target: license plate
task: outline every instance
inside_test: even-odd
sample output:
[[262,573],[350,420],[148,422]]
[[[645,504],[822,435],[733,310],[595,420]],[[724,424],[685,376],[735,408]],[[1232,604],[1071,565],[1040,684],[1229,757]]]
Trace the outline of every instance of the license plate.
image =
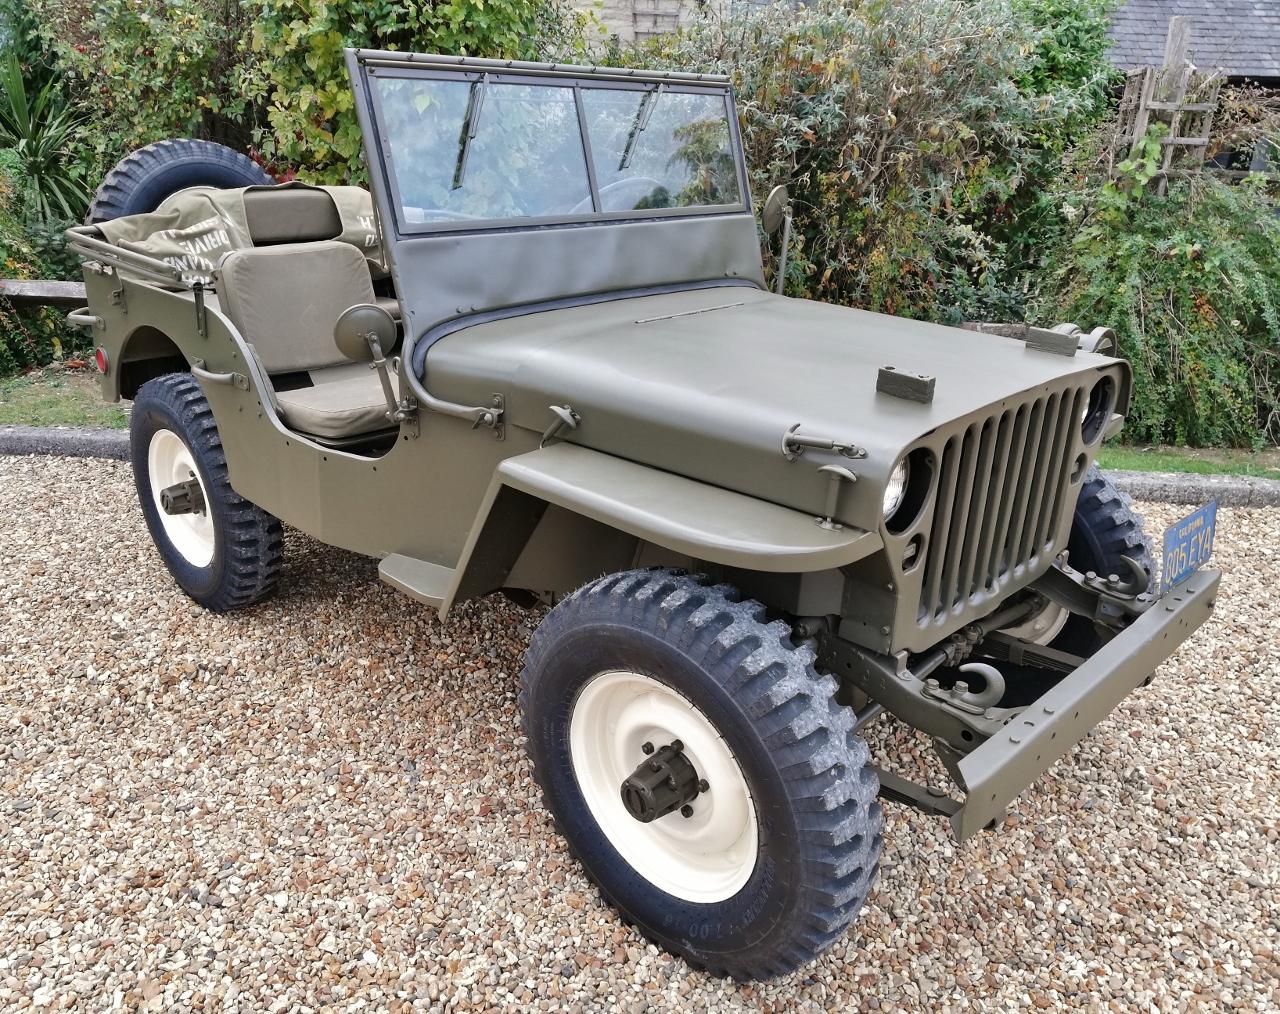
[[1210,560],[1215,535],[1217,502],[1212,500],[1166,529],[1163,542],[1162,591],[1173,588]]

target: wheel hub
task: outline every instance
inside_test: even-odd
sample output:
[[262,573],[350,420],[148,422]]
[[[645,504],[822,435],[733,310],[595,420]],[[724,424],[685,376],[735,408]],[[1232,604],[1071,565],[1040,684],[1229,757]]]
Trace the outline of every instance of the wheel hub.
[[209,566],[215,556],[216,534],[208,494],[191,450],[176,431],[160,427],[151,436],[147,453],[150,493],[163,530],[176,552],[192,567],[201,568]]
[[700,778],[694,766],[683,752],[683,743],[678,739],[654,752],[651,744],[647,742],[643,745],[648,756],[621,784],[621,795],[624,806],[633,818],[642,823],[649,823],[679,809],[686,818],[693,816],[691,802],[709,786]]
[[579,692],[570,715],[570,755],[575,778],[591,814],[608,841],[628,865],[658,889],[686,901],[706,904],[734,896],[751,877],[759,853],[759,833],[753,800],[742,769],[729,746],[710,720],[680,692],[649,676],[626,670],[609,670],[591,679]]
[[184,482],[180,482],[160,490],[160,504],[165,513],[172,516],[187,514],[204,514],[206,509],[202,486],[197,479],[193,478]]

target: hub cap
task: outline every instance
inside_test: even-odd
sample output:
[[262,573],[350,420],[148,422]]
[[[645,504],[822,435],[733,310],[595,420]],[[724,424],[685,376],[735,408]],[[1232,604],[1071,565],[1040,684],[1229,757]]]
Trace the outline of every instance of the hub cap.
[[[595,677],[580,691],[570,718],[570,753],[575,775],[591,813],[605,835],[630,866],[656,887],[687,902],[710,903],[729,899],[745,885],[755,866],[758,850],[758,827],[751,795],[736,759],[708,719],[681,694],[657,680],[634,672],[610,671]],[[624,802],[622,787],[639,775],[655,747],[668,748],[679,742],[675,770],[684,806],[647,821],[635,815]],[[704,792],[682,783],[685,762],[708,787]]]
[[148,468],[150,489],[156,512],[168,539],[181,556],[194,567],[206,567],[212,562],[215,546],[214,526],[207,506],[200,512],[172,514],[165,509],[162,494],[171,487],[196,479],[204,505],[208,503],[207,490],[197,468],[191,451],[177,434],[167,429],[159,429],[152,435],[148,449]]

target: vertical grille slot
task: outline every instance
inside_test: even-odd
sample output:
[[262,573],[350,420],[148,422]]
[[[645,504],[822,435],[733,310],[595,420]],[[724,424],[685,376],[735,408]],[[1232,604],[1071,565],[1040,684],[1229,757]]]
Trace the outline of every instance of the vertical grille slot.
[[1064,508],[1063,493],[1072,465],[1072,449],[1086,391],[1076,388],[1053,392],[971,423],[963,432],[948,438],[940,454],[938,487],[922,579],[919,616],[922,623],[934,622],[979,595],[996,593],[1005,577],[1038,560],[1052,539]]

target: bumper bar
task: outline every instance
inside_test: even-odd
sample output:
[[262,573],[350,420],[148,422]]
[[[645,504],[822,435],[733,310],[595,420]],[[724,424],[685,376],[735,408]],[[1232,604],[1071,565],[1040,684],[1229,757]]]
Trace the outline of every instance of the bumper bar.
[[1013,720],[1004,729],[959,761],[958,769],[966,795],[964,804],[952,816],[953,834],[958,841],[964,841],[996,819],[1017,796],[1094,727],[1159,666],[1210,616],[1221,576],[1218,570],[1201,570],[1168,592],[1126,629]]

